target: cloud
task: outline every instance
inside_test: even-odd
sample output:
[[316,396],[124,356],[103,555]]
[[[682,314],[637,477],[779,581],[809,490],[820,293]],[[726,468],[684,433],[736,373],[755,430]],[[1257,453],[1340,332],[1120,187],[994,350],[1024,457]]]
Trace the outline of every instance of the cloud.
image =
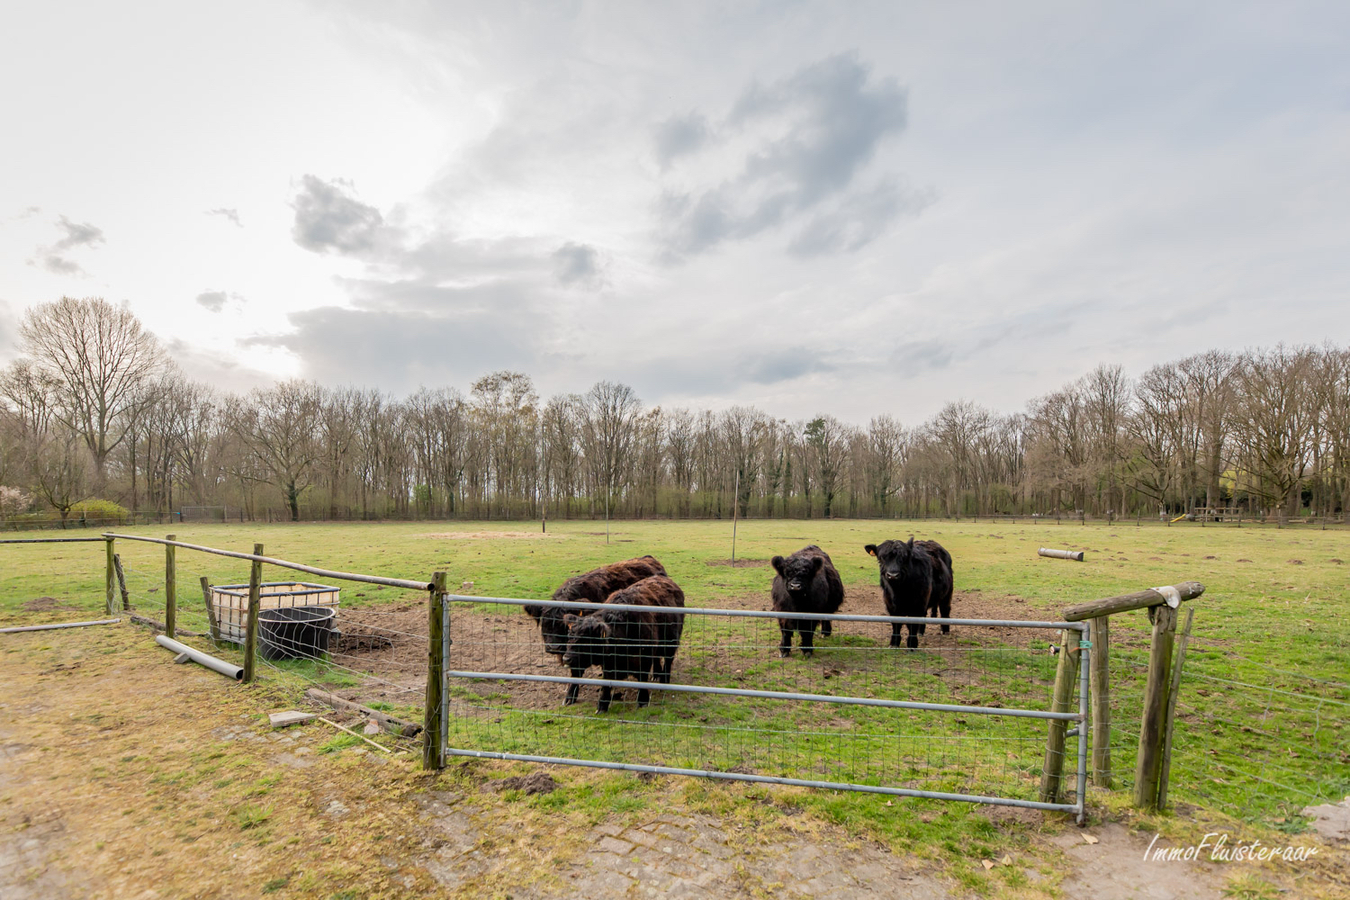
[[742,361],[737,367],[736,374],[738,378],[761,384],[769,385],[792,380],[808,374],[835,371],[837,367],[825,359],[826,353],[802,345],[763,353]]
[[220,216],[230,221],[238,227],[243,227],[237,209],[229,208],[217,208],[208,211],[204,214],[214,216]]
[[226,292],[216,291],[207,291],[200,294],[195,298],[197,303],[209,311],[215,313],[219,313],[223,310],[228,298]]
[[[741,94],[720,132],[723,146],[745,141],[749,148],[736,155],[738,171],[723,172],[720,181],[692,190],[667,190],[657,206],[666,258],[672,262],[710,250],[725,242],[751,238],[801,216],[813,216],[793,242],[792,252],[802,255],[860,248],[875,238],[900,213],[923,205],[904,200],[893,177],[871,186],[857,186],[859,174],[875,156],[881,141],[905,130],[907,118],[907,92],[892,79],[872,80],[870,70],[852,55],[840,55],[806,67],[786,79],[766,85],[755,82]],[[707,126],[698,131],[698,116],[666,122],[658,132],[658,156],[668,160],[714,143]]]
[[564,286],[576,286],[594,290],[600,289],[605,283],[602,270],[603,266],[598,251],[589,245],[567,242],[552,253],[555,274],[559,283]]
[[658,125],[654,134],[656,156],[663,170],[668,170],[674,161],[681,157],[697,152],[709,142],[711,136],[709,123],[703,115],[695,112],[682,116],[673,117]]
[[93,224],[72,222],[66,215],[60,215],[56,227],[66,233],[52,245],[38,247],[33,258],[29,259],[29,265],[38,265],[55,274],[64,275],[86,274],[84,269],[67,255],[68,251],[81,248],[95,249],[101,244],[106,243],[102,230]]
[[291,202],[296,215],[292,231],[293,240],[302,247],[317,253],[333,250],[341,254],[359,255],[375,250],[384,221],[378,210],[357,200],[348,193],[351,185],[339,180],[327,182],[307,173],[302,179],[301,188]]

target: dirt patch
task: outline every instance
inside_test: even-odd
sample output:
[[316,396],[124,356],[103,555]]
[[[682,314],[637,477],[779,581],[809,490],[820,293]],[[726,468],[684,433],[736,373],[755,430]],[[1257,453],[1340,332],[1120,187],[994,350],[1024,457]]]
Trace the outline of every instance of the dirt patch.
[[485,790],[500,792],[515,790],[522,791],[528,795],[551,793],[560,786],[548,772],[538,771],[529,775],[508,777],[504,779],[486,781],[483,786]]
[[[1220,900],[1224,896],[1222,876],[1216,867],[1201,861],[1157,861],[1144,859],[1150,841],[1114,822],[1086,831],[1069,829],[1050,840],[1077,864],[1061,886],[1065,896],[1088,896],[1102,900]],[[1087,843],[1085,836],[1095,838],[1095,843]]]
[[49,596],[44,596],[25,602],[22,606],[23,610],[31,612],[45,612],[63,608],[69,608],[70,605]]
[[436,539],[463,540],[495,540],[499,539],[514,540],[545,540],[557,538],[559,535],[543,532],[506,531],[478,531],[474,532],[445,532],[421,534],[417,537]]

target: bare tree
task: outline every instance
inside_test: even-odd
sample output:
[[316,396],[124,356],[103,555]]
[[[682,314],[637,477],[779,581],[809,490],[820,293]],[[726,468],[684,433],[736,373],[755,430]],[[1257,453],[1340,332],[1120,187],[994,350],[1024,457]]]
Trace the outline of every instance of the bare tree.
[[160,370],[164,360],[158,341],[129,310],[115,306],[100,298],[73,299],[65,296],[58,301],[33,307],[26,312],[20,326],[21,348],[39,368],[58,379],[61,385],[60,415],[70,428],[82,437],[94,461],[94,490],[101,491],[106,481],[106,463],[109,455],[122,441],[121,425],[129,405],[138,400],[140,387]]
[[264,480],[281,490],[292,521],[299,521],[299,497],[313,482],[322,449],[318,436],[321,425],[323,392],[319,385],[292,379],[267,390],[253,390],[245,403],[233,398],[227,405],[226,414],[231,430],[246,450],[245,457],[251,465],[240,471],[255,480]]

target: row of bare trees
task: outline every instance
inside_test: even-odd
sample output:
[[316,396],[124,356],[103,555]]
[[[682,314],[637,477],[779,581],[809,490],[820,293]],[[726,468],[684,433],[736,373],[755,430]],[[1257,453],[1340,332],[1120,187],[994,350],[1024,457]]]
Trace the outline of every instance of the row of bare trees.
[[1350,507],[1350,351],[1333,347],[1281,347],[1238,354],[1214,351],[1155,366],[1134,379],[1106,364],[1007,416],[968,401],[951,401],[928,421],[910,428],[884,414],[860,428],[825,414],[790,422],[741,405],[723,411],[647,408],[627,385],[601,381],[588,392],[541,399],[528,375],[498,371],[474,381],[467,395],[453,388],[424,388],[401,400],[375,390],[290,381],[239,396],[184,379],[130,312],[100,300],[63,299],[28,311],[19,333],[25,357],[0,371],[0,517],[53,509],[64,518],[92,497],[114,501],[133,512],[167,516],[186,506],[225,507],[231,516],[300,519],[602,517],[848,516],[1039,514],[1144,515],[1237,505],[1247,512],[1338,514]]

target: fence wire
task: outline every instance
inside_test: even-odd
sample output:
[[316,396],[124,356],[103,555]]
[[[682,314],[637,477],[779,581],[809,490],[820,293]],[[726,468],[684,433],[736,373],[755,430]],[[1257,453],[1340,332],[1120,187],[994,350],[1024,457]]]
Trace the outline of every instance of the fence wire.
[[[422,722],[427,664],[428,627],[425,599],[393,589],[333,580],[324,584],[338,589],[332,632],[325,652],[313,642],[297,643],[280,634],[270,638],[260,624],[257,661],[258,670],[278,679],[295,681],[415,723]],[[206,576],[209,586],[248,584],[250,566],[178,547],[176,555],[176,628],[178,641],[234,664],[243,666],[242,629],[229,628],[229,611],[219,598],[204,593],[199,579]],[[165,618],[165,553],[161,545],[118,541],[118,551],[131,611],[162,624]],[[265,597],[263,609],[310,605],[316,596],[307,588],[297,588],[297,595],[288,598],[280,585],[275,596]],[[263,582],[303,584],[294,571],[263,565]],[[350,717],[317,705],[327,716]]]
[[[1238,818],[1260,819],[1279,824],[1295,820],[1306,806],[1340,801],[1350,793],[1350,683],[1273,668],[1227,648],[1208,645],[1202,634],[1203,613],[1199,614],[1182,671],[1175,717],[1169,796],[1218,808]],[[1147,632],[1113,628],[1111,655],[1112,730],[1111,753],[1115,787],[1133,788],[1148,659]]]
[[[618,688],[608,712],[597,711],[598,686],[582,686],[577,704],[566,706],[567,684],[488,677],[452,677],[449,689],[449,746],[473,750],[903,788],[1037,801],[1046,745],[1048,720],[962,711],[941,711],[652,690],[650,705],[639,709],[637,688]],[[689,611],[671,669],[671,684],[818,695],[841,700],[921,702],[1013,710],[1049,710],[1057,660],[1048,650],[1055,631],[1030,632],[1010,627],[957,626],[947,636],[931,624],[917,651],[888,648],[889,623],[835,620],[831,638],[817,636],[813,657],[804,659],[796,641],[788,658],[780,658],[778,620]],[[571,671],[545,650],[538,624],[517,606],[484,602],[453,602],[449,670],[507,676],[570,678]],[[1063,765],[1064,802],[1077,802],[1077,741],[1069,740]],[[585,676],[602,678],[595,666]]]

